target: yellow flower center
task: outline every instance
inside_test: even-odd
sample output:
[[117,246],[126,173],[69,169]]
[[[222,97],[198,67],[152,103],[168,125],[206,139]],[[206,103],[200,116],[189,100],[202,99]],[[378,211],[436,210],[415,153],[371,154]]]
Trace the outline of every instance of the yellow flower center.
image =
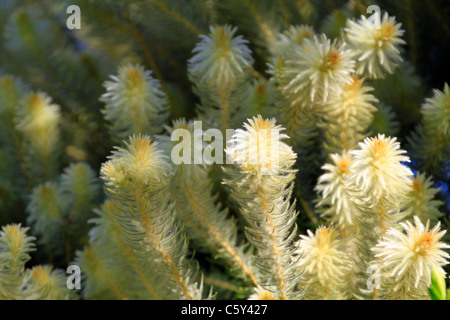
[[324,57],[323,63],[320,67],[320,70],[324,72],[325,72],[328,70],[332,70],[336,68],[340,60],[340,56],[338,52],[334,51],[330,51],[325,58]]
[[382,47],[385,43],[391,41],[395,30],[394,26],[388,23],[384,22],[383,22],[379,29],[375,29],[374,31],[374,35],[375,43],[379,45],[378,46]]
[[330,229],[326,228],[320,228],[316,230],[316,237],[317,249],[324,255],[329,251],[331,242],[334,237],[334,231]]
[[134,68],[132,68],[126,70],[126,76],[128,87],[133,96],[142,94],[144,82],[142,81],[143,75],[140,71]]
[[427,255],[432,246],[433,246],[434,242],[432,235],[433,234],[427,233],[426,233],[420,237],[416,245],[415,252],[420,255],[422,256]]

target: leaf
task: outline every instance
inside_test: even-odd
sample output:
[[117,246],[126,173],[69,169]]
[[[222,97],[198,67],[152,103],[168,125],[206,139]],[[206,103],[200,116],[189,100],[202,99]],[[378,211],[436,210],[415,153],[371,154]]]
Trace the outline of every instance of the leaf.
[[446,285],[444,277],[435,267],[432,272],[431,279],[431,287],[428,289],[432,300],[446,300]]

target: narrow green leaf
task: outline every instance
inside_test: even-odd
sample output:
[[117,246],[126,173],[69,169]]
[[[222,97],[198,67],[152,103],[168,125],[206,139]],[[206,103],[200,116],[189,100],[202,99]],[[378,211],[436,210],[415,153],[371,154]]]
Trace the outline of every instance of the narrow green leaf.
[[446,285],[445,280],[441,273],[436,269],[433,269],[431,277],[431,287],[429,288],[429,292],[432,300],[446,300]]

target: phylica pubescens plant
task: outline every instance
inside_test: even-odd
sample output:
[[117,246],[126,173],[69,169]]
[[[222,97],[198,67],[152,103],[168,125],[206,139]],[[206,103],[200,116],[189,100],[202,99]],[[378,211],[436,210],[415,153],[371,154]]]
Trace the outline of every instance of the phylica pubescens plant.
[[[395,99],[383,99],[383,81],[396,81],[398,75],[407,93],[417,90],[413,67],[403,62],[404,29],[389,13],[353,19],[352,4],[315,27],[305,24],[280,27],[266,15],[254,18],[259,31],[218,23],[203,29],[173,11],[171,4],[123,6],[122,18],[108,5],[83,1],[87,17],[103,10],[112,26],[108,35],[96,36],[98,21],[84,34],[91,48],[77,48],[76,54],[68,50],[70,42],[48,16],[28,8],[15,11],[2,28],[8,32],[0,53],[9,59],[24,59],[32,64],[24,75],[30,87],[14,76],[0,75],[0,209],[8,210],[9,203],[24,201],[29,229],[13,223],[0,231],[0,299],[66,299],[76,297],[67,289],[61,272],[47,265],[25,268],[34,240],[28,233],[36,236],[42,255],[80,266],[83,272],[83,299],[208,299],[213,298],[284,299],[427,299],[432,269],[445,276],[448,254],[440,221],[443,202],[435,198],[440,191],[432,181],[441,175],[449,160],[450,124],[450,92],[447,83],[426,100],[421,110],[423,122],[408,139],[407,146],[391,134],[400,131]],[[158,12],[182,27],[175,42],[171,33],[150,44],[144,40],[157,35],[162,27],[141,19],[142,12]],[[176,163],[171,158],[174,147],[187,143],[179,157],[186,160],[204,150],[222,154],[234,163]],[[198,138],[194,121],[202,121],[200,150],[185,141],[173,139],[174,133],[184,129],[192,140]],[[166,42],[182,46],[176,53],[157,49]],[[186,32],[201,36],[182,48]],[[168,66],[177,65],[182,59],[182,68],[167,74],[160,72]],[[50,52],[49,34],[58,46],[58,56]],[[32,91],[47,74],[50,80],[40,91]],[[119,59],[115,73],[108,68],[109,58]],[[170,56],[165,64],[152,55]],[[122,44],[103,54],[117,40]],[[422,170],[414,175],[410,162]],[[212,148],[220,140],[226,148]],[[235,134],[225,138],[228,129],[233,129]],[[210,17],[205,26],[218,19]],[[142,53],[146,60],[134,59]]]

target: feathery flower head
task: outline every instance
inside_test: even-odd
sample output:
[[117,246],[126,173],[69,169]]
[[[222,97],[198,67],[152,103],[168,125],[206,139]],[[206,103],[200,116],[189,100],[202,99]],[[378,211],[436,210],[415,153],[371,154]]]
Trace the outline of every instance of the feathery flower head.
[[[193,139],[195,130],[194,125],[194,121],[190,120],[189,121],[184,118],[173,120],[172,126],[165,126],[166,135],[158,136],[157,138],[159,142],[158,148],[164,152],[169,157],[173,157],[174,147],[180,143],[179,140],[172,141],[173,134],[181,129],[180,136],[176,135],[178,139],[182,136],[183,142],[191,140],[188,139]],[[203,153],[206,143],[202,142],[202,144],[195,142],[197,143],[190,143],[189,148],[183,149],[183,156],[185,156],[184,152],[190,150],[190,164],[186,164],[182,162],[174,166],[174,175],[181,170],[188,176],[199,174],[198,168],[205,168],[207,164],[207,161],[203,161],[199,164],[195,163],[196,154],[199,158],[203,158]],[[176,155],[180,157],[180,154]]]
[[357,60],[357,65],[356,72],[360,75],[366,75],[376,79],[384,76],[384,72],[392,73],[402,59],[400,55],[399,46],[406,43],[401,37],[405,31],[401,29],[401,24],[395,22],[395,17],[390,17],[386,12],[381,20],[379,13],[375,13],[375,18],[373,22],[364,16],[356,22],[349,20],[345,29],[347,40],[351,49],[354,53]]
[[189,60],[189,73],[200,82],[208,83],[209,82],[213,83],[219,88],[224,88],[231,84],[236,84],[236,80],[239,76],[244,75],[244,69],[251,68],[253,61],[250,50],[247,46],[248,41],[239,36],[233,37],[238,28],[227,25],[223,26],[218,26],[210,27],[210,33],[208,36],[200,35],[201,40],[192,51],[195,55]]
[[303,269],[304,268],[307,273],[312,273],[317,274],[318,279],[322,285],[326,285],[331,279],[339,275],[342,275],[342,268],[346,262],[346,258],[341,246],[342,244],[338,237],[338,232],[333,229],[321,226],[313,234],[310,230],[306,231],[308,235],[301,235],[301,239],[299,243],[299,249],[300,259],[298,263],[298,266]]
[[19,110],[17,126],[17,129],[22,132],[31,143],[37,148],[46,150],[50,146],[57,140],[57,128],[61,117],[59,105],[52,104],[52,99],[44,93],[39,92],[28,94],[25,98]]
[[333,154],[330,156],[334,164],[327,163],[321,168],[327,172],[319,177],[318,184],[316,188],[318,191],[322,192],[322,197],[326,197],[333,191],[338,188],[340,183],[344,180],[346,176],[353,172],[349,169],[353,162],[351,155],[347,152],[345,152],[341,155],[337,154]]
[[407,195],[407,201],[405,209],[405,213],[410,217],[414,216],[418,216],[422,222],[429,220],[434,225],[442,215],[438,208],[444,203],[438,200],[434,200],[435,195],[439,192],[439,189],[432,187],[433,183],[430,177],[426,177],[425,174],[417,173],[416,177],[412,181],[412,185]]
[[34,245],[32,241],[36,239],[33,237],[27,236],[27,232],[30,228],[22,228],[20,224],[11,224],[9,225],[3,226],[0,232],[0,253],[2,257],[2,260],[6,261],[11,260],[15,262],[20,262],[24,263],[30,258],[28,252],[34,251]]
[[339,176],[343,178],[351,172],[349,169],[353,161],[349,153],[345,152],[340,156],[336,154],[331,155],[331,157],[337,168]]
[[163,123],[168,114],[168,101],[166,95],[161,89],[160,82],[152,77],[152,72],[144,69],[141,65],[128,65],[119,67],[118,76],[110,76],[113,81],[105,81],[104,86],[107,92],[99,99],[106,104],[103,112],[105,119],[111,123],[112,131],[120,138],[125,138],[134,133],[147,134],[160,133]]
[[38,265],[40,266],[35,266],[31,271],[31,275],[32,279],[42,286],[48,285],[51,282],[55,280],[56,279],[52,279],[50,273],[51,275],[52,268],[48,265]]
[[291,104],[299,104],[303,106],[308,106],[314,103],[325,103],[329,96],[340,93],[345,84],[351,83],[351,74],[353,71],[354,62],[352,59],[351,51],[345,48],[345,43],[338,44],[336,40],[332,41],[322,34],[321,36],[315,36],[312,40],[308,39],[303,40],[302,46],[293,49],[287,61],[282,81],[282,92],[289,100]]
[[275,119],[264,119],[259,115],[248,120],[244,125],[244,129],[237,129],[231,140],[227,144],[228,146],[225,151],[228,156],[236,163],[240,165],[241,170],[250,175],[255,175],[259,178],[263,175],[274,175],[281,171],[286,170],[292,166],[295,161],[296,156],[291,147],[281,141],[289,137],[285,134],[281,133],[285,128],[275,124]]
[[61,176],[61,184],[60,188],[65,192],[71,194],[76,195],[77,201],[82,202],[89,202],[93,200],[98,193],[99,185],[97,181],[96,173],[85,163],[72,163],[69,167],[64,170],[64,172]]
[[39,293],[37,296],[38,298],[41,293],[47,300],[68,300],[72,298],[71,290],[68,289],[65,274],[61,270],[55,269],[55,270],[49,265],[38,265],[40,266],[35,266],[30,270],[31,282],[31,286],[35,287]]
[[331,151],[349,150],[354,148],[359,140],[363,139],[366,131],[373,119],[373,113],[378,109],[372,104],[378,101],[370,92],[374,89],[368,86],[364,86],[364,80],[353,76],[350,83],[344,86],[341,94],[330,97],[329,102],[322,108],[329,119],[330,130],[329,145]]
[[400,162],[410,162],[409,157],[405,156],[406,151],[400,149],[400,145],[395,138],[385,137],[384,134],[380,134],[374,138],[367,138],[360,144],[360,149],[350,152],[354,157],[354,161],[350,168],[354,172],[350,178],[354,180],[359,187],[361,187],[363,192],[373,191],[376,198],[380,197],[387,194],[397,195],[406,193],[409,189],[411,181],[410,178],[413,174],[409,168]]
[[66,206],[66,200],[63,195],[60,187],[55,182],[48,182],[34,188],[32,192],[31,199],[27,207],[27,210],[29,214],[28,219],[28,223],[32,224],[37,232],[42,233],[48,232],[48,224],[57,223],[62,219],[62,211]]
[[353,75],[350,82],[344,86],[340,95],[332,96],[326,109],[334,114],[339,114],[344,112],[345,116],[344,120],[348,121],[351,116],[359,115],[359,117],[364,118],[360,113],[364,113],[364,116],[372,119],[371,113],[377,110],[372,104],[378,101],[370,92],[374,89],[364,85],[364,80]]
[[150,137],[138,135],[129,138],[129,142],[125,142],[125,148],[117,147],[107,162],[102,165],[101,172],[103,178],[108,186],[122,186],[127,188],[140,187],[146,187],[154,182],[163,180],[167,175],[171,173],[171,167],[162,151],[157,148],[157,142],[152,142]]
[[290,28],[281,34],[282,39],[287,39],[293,43],[300,45],[302,44],[303,39],[308,38],[308,39],[312,39],[315,34],[314,29],[310,26],[306,25],[292,26],[291,24]]
[[166,135],[157,136],[157,138],[160,143],[159,147],[165,150],[166,154],[170,155],[171,150],[174,145],[178,144],[178,141],[171,141],[171,137],[176,130],[186,130],[186,134],[189,134],[192,138],[194,134],[194,121],[189,121],[184,118],[180,118],[172,121],[172,126],[164,125]]
[[450,248],[450,246],[440,241],[446,232],[446,230],[440,231],[440,222],[433,229],[429,230],[429,222],[424,226],[418,217],[414,216],[414,224],[408,221],[400,224],[403,230],[398,230],[395,228],[390,228],[380,242],[373,248],[377,262],[377,266],[381,268],[381,272],[389,277],[394,278],[399,286],[402,279],[407,282],[407,287],[417,287],[422,280],[425,285],[424,291],[431,283],[431,274],[434,267],[444,276],[445,272],[442,267],[448,263],[447,259],[450,257],[444,250]]
[[271,59],[271,62],[268,63],[268,68],[267,72],[271,75],[270,80],[270,81],[278,86],[282,84],[283,82],[283,75],[285,70],[286,60],[287,59],[278,56]]
[[287,53],[292,47],[301,45],[304,39],[312,39],[315,33],[312,27],[307,25],[301,25],[295,26],[291,25],[287,30],[282,33],[278,34],[278,37],[270,48],[271,52],[273,56],[281,56]]
[[446,83],[444,87],[443,91],[435,89],[434,92],[434,96],[430,98],[427,98],[425,103],[422,107],[421,111],[424,117],[424,123],[427,130],[432,130],[432,131],[444,136],[445,138],[450,139],[450,86]]
[[348,232],[352,229],[355,224],[355,211],[354,206],[347,192],[347,176],[353,172],[350,170],[353,160],[349,152],[345,152],[341,155],[337,154],[332,154],[331,157],[333,163],[327,163],[321,168],[326,172],[319,177],[317,185],[315,189],[321,194],[321,200],[318,204],[318,207],[324,208],[322,216],[329,218],[331,223],[336,223],[339,227],[341,234],[346,236]]
[[173,146],[179,143],[178,141],[171,141],[171,137],[176,130],[186,130],[186,134],[189,133],[189,135],[193,137],[194,133],[194,121],[189,120],[189,121],[184,118],[180,118],[172,121],[172,126],[164,125],[166,135],[157,136],[157,138],[160,143],[159,147],[165,150],[166,154],[170,155],[170,151],[171,151]]
[[[311,294],[316,294],[329,295],[320,298],[337,298],[340,290],[344,288],[342,279],[348,270],[349,260],[343,249],[343,243],[338,237],[338,232],[333,229],[321,226],[313,233],[309,230],[307,231],[308,235],[301,235],[298,252],[300,257],[298,267],[302,270],[306,270],[302,277],[311,287]],[[322,289],[317,288],[318,284]]]

